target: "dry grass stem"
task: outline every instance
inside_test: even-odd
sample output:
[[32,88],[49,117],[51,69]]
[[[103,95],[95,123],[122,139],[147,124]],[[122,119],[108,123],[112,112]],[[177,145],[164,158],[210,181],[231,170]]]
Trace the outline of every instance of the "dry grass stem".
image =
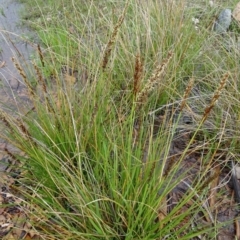
[[137,123],[139,122],[137,122],[134,127],[132,134],[132,146],[133,148],[137,145],[139,133],[139,127]]
[[163,197],[160,205],[158,211],[158,220],[160,224],[160,231],[164,228],[164,224],[163,223],[165,218],[167,217],[168,209],[167,197]]
[[169,52],[167,58],[157,67],[152,75],[147,81],[146,85],[145,86],[142,90],[137,96],[137,99],[136,99],[139,104],[143,103],[145,99],[146,99],[148,95],[154,88],[157,84],[159,80],[163,77],[165,70],[169,63],[173,55],[173,53],[171,52]]
[[45,99],[47,104],[47,108],[49,112],[56,114],[56,113],[50,101],[48,96],[45,96]]
[[177,160],[176,155],[173,155],[172,157],[171,155],[168,161],[168,163],[164,171],[164,178],[168,177],[171,172],[171,171],[176,163],[178,159]]
[[27,88],[29,92],[30,98],[31,96],[34,100],[35,95],[34,91],[32,87],[27,79],[27,77],[24,71],[20,65],[18,63],[14,57],[12,57],[12,61],[14,64],[14,65],[18,71],[27,87]]
[[4,150],[8,156],[10,156],[12,160],[17,161],[17,159],[13,153],[11,152],[10,151],[6,146],[4,149]]
[[42,87],[43,92],[46,93],[47,93],[47,89],[46,84],[43,78],[42,74],[41,74],[39,69],[35,63],[33,63],[33,65],[37,75],[38,81],[41,85]]
[[31,136],[31,135],[27,129],[24,125],[22,121],[19,119],[17,119],[17,124],[20,129],[21,134],[22,132],[23,137],[27,137],[25,138],[30,141],[32,143],[34,144],[32,145],[36,145],[36,144],[33,140]]
[[133,141],[131,142],[133,142],[132,146],[135,147],[138,145],[140,138],[141,134],[140,134],[143,123],[143,119],[142,117],[138,117],[135,122],[134,125],[134,130],[132,136]]
[[204,180],[200,188],[199,187],[199,191],[201,191],[207,188],[209,184],[213,182],[215,180],[219,178],[219,172],[217,171],[216,170],[213,174]]
[[[164,74],[165,70],[169,63],[171,58],[172,58],[173,54],[172,52],[169,52],[167,57],[155,70],[151,77],[148,79],[146,84],[142,91],[139,92],[139,89],[136,96],[137,105],[136,107],[136,111],[140,110],[143,103],[146,102],[148,94],[149,94],[152,89],[153,91],[153,89]],[[138,144],[140,134],[139,132],[141,128],[143,121],[142,116],[141,116],[137,118],[135,124],[135,130],[133,135],[133,139],[134,145]],[[136,71],[136,66],[135,69]],[[141,79],[137,80],[138,81]]]
[[121,15],[118,20],[116,25],[115,26],[112,34],[107,44],[103,54],[102,67],[104,69],[105,69],[109,60],[110,55],[114,44],[116,40],[116,37],[120,27],[121,26],[126,14],[129,4],[129,0],[128,0]]
[[229,73],[225,73],[222,78],[220,82],[219,86],[215,92],[213,96],[209,105],[205,108],[204,113],[202,120],[203,123],[206,120],[212,109],[215,105],[222,92],[222,91],[225,86],[229,76]]
[[47,94],[48,94],[47,89],[47,87],[42,75],[40,71],[40,70],[34,62],[33,64],[34,68],[37,74],[38,82],[41,85],[43,93],[45,93],[44,99],[45,98],[47,104],[47,108],[49,112],[55,113],[55,112],[51,103]]
[[23,56],[16,46],[15,45],[14,43],[9,36],[7,38],[8,40],[12,45],[16,52],[18,57],[23,57]]
[[215,209],[214,208],[216,204],[217,192],[217,187],[219,183],[219,177],[221,172],[220,165],[219,165],[214,168],[213,167],[212,173],[213,171],[212,175],[215,176],[216,176],[212,181],[210,187],[209,201],[209,205],[211,209]]
[[9,129],[11,132],[13,129],[13,128],[9,120],[8,121],[8,117],[6,113],[0,109],[0,120],[3,122],[7,129]]
[[139,92],[140,88],[141,81],[143,74],[143,64],[141,59],[140,54],[138,54],[135,59],[135,68],[134,75],[133,90],[133,94],[135,98]]
[[12,62],[13,62],[15,66],[22,78],[23,78],[24,82],[27,82],[27,77],[24,71],[20,65],[19,65],[14,57],[12,57]]
[[194,82],[194,78],[191,78],[185,90],[182,101],[180,107],[180,111],[184,110],[183,109],[186,105],[186,101],[193,87]]
[[43,55],[43,53],[42,53],[39,43],[37,46],[38,52],[42,66],[44,67],[45,66],[44,62],[43,58],[44,60]]
[[[13,126],[15,125],[14,121],[12,124],[11,121],[10,122],[9,117],[5,112],[0,109],[0,120],[3,122],[7,129],[13,133],[16,131],[16,127],[17,125],[18,126],[23,137],[25,137],[29,140],[30,138],[32,143],[33,142],[31,138],[31,136],[29,132],[20,119],[16,119],[16,126]],[[34,144],[35,146],[35,141]]]
[[99,107],[97,103],[96,103],[93,109],[92,114],[90,119],[89,128],[92,128],[97,115],[97,113],[99,109]]

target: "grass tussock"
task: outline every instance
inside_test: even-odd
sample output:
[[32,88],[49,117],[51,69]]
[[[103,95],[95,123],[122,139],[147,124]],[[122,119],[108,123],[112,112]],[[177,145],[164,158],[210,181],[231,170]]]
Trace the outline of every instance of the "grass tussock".
[[[204,20],[197,30],[191,20],[198,8],[187,11],[185,1],[128,1],[111,2],[96,1],[59,1],[56,5],[37,1],[34,8],[41,12],[40,19],[31,23],[38,31],[42,46],[37,45],[38,54],[32,69],[34,82],[26,75],[18,62],[14,60],[15,65],[23,79],[33,106],[27,114],[18,113],[18,117],[12,117],[1,110],[1,119],[6,127],[2,136],[25,154],[14,155],[21,163],[21,174],[17,180],[20,185],[19,190],[24,197],[27,214],[35,229],[43,239],[193,239],[197,238],[215,239],[222,224],[216,220],[214,205],[210,184],[221,175],[219,171],[213,171],[220,161],[219,150],[223,156],[239,156],[239,88],[237,82],[239,78],[237,51],[227,52],[221,44],[216,47],[214,35],[206,29]],[[211,44],[212,50],[207,49]],[[51,16],[47,15],[51,9]]]

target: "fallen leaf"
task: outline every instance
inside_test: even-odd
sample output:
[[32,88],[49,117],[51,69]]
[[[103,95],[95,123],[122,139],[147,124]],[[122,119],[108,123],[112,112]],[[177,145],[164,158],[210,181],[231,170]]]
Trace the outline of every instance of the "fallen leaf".
[[236,230],[236,235],[237,239],[240,239],[240,227],[239,222],[236,218],[235,223],[236,228],[235,226]]
[[240,21],[240,2],[238,2],[234,10],[233,9],[233,14],[232,15],[235,20]]
[[[4,201],[4,199],[2,195],[0,195],[0,205],[2,205]],[[0,211],[1,213],[1,209],[0,207]]]
[[76,77],[72,75],[70,75],[66,73],[65,75],[64,73],[64,78],[67,84],[69,84],[71,86],[76,83]]
[[14,234],[10,233],[6,235],[3,239],[4,240],[16,240],[16,238],[12,235]]
[[3,215],[0,215],[0,224],[1,226],[4,222],[5,224],[6,219]]
[[209,204],[212,210],[214,210],[214,208],[216,205],[216,199],[217,191],[217,187],[219,183],[220,170],[220,166],[219,165],[213,169],[213,173],[211,173],[215,176],[216,176],[212,181],[210,185],[210,189]]
[[240,167],[239,166],[235,166],[236,175],[237,179],[240,179]]
[[158,215],[158,219],[160,224],[160,229],[164,227],[162,223],[165,218],[166,218],[167,214],[167,199],[165,196],[162,201],[162,204],[158,211],[159,211]]
[[4,67],[6,63],[7,62],[3,61],[0,63],[0,68]]
[[68,28],[69,32],[69,33],[74,34],[75,32],[75,30],[73,26],[71,26]]

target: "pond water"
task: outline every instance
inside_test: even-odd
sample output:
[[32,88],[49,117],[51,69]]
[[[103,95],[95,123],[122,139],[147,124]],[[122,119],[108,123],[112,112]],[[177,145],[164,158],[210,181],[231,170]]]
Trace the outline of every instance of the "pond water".
[[[34,51],[34,45],[27,40],[35,35],[21,24],[20,16],[20,12],[24,10],[23,5],[14,0],[0,0],[1,4],[0,5],[0,108],[14,116],[15,116],[17,112],[25,113],[31,108],[31,104],[27,96],[26,89],[20,75],[19,74],[12,61],[13,56],[21,65],[25,69],[30,65],[29,63],[31,55]],[[6,154],[4,150],[6,146],[8,149],[15,150],[0,137],[0,161],[0,172],[5,170],[6,162],[4,161]],[[0,133],[4,130],[5,126],[0,121]]]
[[[16,58],[20,62],[23,67],[26,67],[30,59],[31,54],[33,51],[33,47],[28,43],[28,39],[34,35],[25,27],[21,25],[20,13],[23,9],[23,5],[13,0],[1,0],[0,15],[0,88],[6,92],[9,92],[9,87],[12,88],[10,92],[15,91],[21,95],[21,91],[22,81],[20,76],[12,61],[12,57]],[[0,101],[3,100],[0,96]]]

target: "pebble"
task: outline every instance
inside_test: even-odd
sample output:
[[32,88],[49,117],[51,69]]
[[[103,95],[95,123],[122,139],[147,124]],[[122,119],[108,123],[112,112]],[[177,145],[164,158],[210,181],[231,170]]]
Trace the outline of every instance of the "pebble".
[[215,23],[214,27],[214,31],[218,33],[218,34],[222,34],[226,32],[228,29],[231,23],[231,17],[232,13],[230,9],[225,9],[221,11]]
[[12,79],[10,79],[9,82],[11,88],[15,90],[17,90],[19,86],[19,82],[18,79],[14,78]]
[[9,165],[8,158],[6,157],[2,157],[1,155],[0,164],[0,172],[5,172],[7,168]]

